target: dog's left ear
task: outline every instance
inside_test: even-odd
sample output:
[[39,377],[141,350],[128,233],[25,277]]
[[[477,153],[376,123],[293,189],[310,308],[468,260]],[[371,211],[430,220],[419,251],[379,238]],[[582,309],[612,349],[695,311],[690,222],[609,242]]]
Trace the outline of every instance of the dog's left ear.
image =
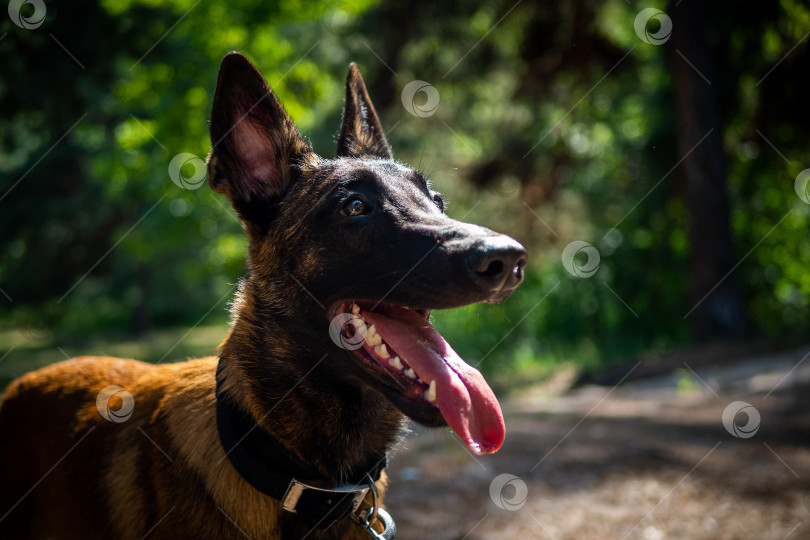
[[356,64],[351,63],[346,83],[346,100],[340,134],[338,140],[337,157],[373,158],[392,159],[392,154],[375,109],[370,99],[362,76]]
[[208,163],[209,184],[214,191],[226,194],[242,216],[250,206],[281,196],[287,191],[293,179],[293,167],[300,166],[310,156],[314,156],[310,145],[301,135],[294,123],[260,73],[244,55],[233,52],[225,56],[221,64],[213,104],[210,128],[212,150]]

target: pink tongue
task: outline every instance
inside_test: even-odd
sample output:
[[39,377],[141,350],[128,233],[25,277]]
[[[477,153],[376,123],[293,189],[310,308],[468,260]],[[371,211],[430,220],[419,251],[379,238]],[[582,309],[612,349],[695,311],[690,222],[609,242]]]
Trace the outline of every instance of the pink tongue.
[[465,363],[425,318],[413,310],[402,308],[389,311],[390,317],[374,312],[362,310],[362,315],[368,324],[373,324],[386,343],[410,365],[421,379],[428,383],[432,380],[436,381],[438,407],[446,421],[474,453],[479,454],[496,452],[502,445],[505,435],[505,426],[499,403],[480,372]]

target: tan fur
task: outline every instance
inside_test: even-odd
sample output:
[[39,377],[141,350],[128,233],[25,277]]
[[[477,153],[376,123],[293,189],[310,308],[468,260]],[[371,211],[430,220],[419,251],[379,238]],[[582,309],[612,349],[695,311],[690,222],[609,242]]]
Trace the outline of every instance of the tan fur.
[[[277,538],[281,534],[279,502],[256,491],[232,468],[218,440],[215,417],[215,356],[173,364],[154,366],[136,361],[102,357],[82,357],[47,367],[20,377],[9,386],[0,407],[0,461],[5,469],[18,471],[9,477],[4,470],[0,516],[17,503],[17,507],[0,522],[0,538],[106,538],[139,539],[149,532],[149,538],[244,538],[239,528],[252,538]],[[97,393],[109,385],[122,386],[133,395],[135,406],[132,416],[122,424],[104,420],[96,406]],[[367,538],[357,526],[345,520],[322,535],[312,534],[313,538]],[[379,491],[385,492],[385,477],[378,482]],[[25,495],[41,479],[39,485]]]

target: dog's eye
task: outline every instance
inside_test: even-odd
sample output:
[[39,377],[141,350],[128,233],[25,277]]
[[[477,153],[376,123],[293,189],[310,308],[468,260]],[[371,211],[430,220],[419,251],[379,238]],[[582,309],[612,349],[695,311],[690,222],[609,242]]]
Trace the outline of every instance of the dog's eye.
[[438,194],[434,194],[436,195],[433,195],[433,200],[436,205],[439,209],[442,213],[445,209],[445,202],[442,196]]
[[368,212],[366,203],[362,199],[355,197],[346,202],[341,210],[341,214],[351,217],[365,214]]

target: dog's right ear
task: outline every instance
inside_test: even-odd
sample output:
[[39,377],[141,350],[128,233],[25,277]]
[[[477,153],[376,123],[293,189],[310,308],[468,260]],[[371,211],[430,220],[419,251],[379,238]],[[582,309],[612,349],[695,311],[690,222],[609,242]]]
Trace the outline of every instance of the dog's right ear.
[[214,191],[226,194],[234,206],[240,213],[253,203],[279,196],[287,190],[292,179],[291,167],[313,154],[310,144],[304,139],[263,77],[248,59],[240,53],[232,52],[225,56],[220,67],[213,105],[210,127],[212,150],[208,160],[209,185]]
[[346,98],[341,129],[338,139],[337,157],[371,158],[392,159],[392,154],[377,114],[369,96],[363,78],[357,65],[353,62],[350,66],[346,82]]

